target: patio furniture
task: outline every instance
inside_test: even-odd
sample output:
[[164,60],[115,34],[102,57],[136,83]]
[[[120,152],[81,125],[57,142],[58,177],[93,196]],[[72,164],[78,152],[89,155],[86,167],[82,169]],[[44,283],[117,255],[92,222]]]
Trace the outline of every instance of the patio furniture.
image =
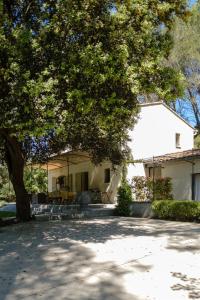
[[64,191],[55,191],[53,192],[49,192],[49,202],[58,202],[60,204],[70,203],[74,200],[76,193],[72,192]]

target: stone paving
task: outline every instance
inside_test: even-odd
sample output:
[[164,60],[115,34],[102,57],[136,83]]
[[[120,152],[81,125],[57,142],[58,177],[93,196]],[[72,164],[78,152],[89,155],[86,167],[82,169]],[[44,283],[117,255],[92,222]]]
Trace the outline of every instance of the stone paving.
[[162,221],[145,219],[108,217],[90,220],[35,222],[0,228],[0,300],[40,299],[99,300],[112,300],[169,300],[200,299],[200,224]]

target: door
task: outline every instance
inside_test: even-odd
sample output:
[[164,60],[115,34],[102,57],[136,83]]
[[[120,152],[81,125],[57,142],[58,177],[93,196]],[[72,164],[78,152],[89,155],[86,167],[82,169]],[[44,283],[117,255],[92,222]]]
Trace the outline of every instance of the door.
[[75,178],[75,184],[76,192],[78,192],[78,193],[82,191],[81,188],[81,173],[76,173]]
[[52,177],[52,192],[56,191],[56,184],[57,178],[56,177]]
[[76,184],[76,192],[78,192],[87,191],[88,189],[88,172],[82,172],[80,173],[76,173],[75,180],[76,178],[75,186]]
[[200,201],[200,174],[195,174],[194,179],[194,200],[196,201]]

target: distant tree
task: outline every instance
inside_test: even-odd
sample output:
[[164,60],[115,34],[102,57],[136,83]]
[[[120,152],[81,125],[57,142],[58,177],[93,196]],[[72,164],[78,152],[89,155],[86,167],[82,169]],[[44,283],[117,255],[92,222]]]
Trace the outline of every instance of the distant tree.
[[40,168],[32,168],[29,166],[27,166],[24,171],[24,179],[25,187],[28,193],[43,193],[47,191],[47,172],[44,170]]
[[88,150],[96,163],[107,157],[115,163],[120,163],[126,153],[127,128],[134,124],[138,112],[137,103],[137,98],[139,94],[155,93],[166,99],[177,96],[174,86],[179,86],[179,76],[171,68],[161,64],[162,58],[168,54],[171,46],[169,31],[176,15],[181,17],[185,15],[186,7],[186,0],[168,0],[161,1],[149,0],[116,1],[106,0],[44,0],[20,1],[2,0],[0,6],[0,128],[2,160],[6,161],[8,168],[9,176],[16,194],[18,219],[25,221],[30,219],[30,206],[23,178],[23,171],[25,163],[30,157],[36,159],[38,154],[40,160],[46,158],[48,153],[52,153],[65,148]]
[[9,198],[14,195],[14,191],[12,187],[12,185],[9,180],[9,175],[6,167],[4,166],[0,166],[0,197],[6,199],[4,198]]
[[[46,192],[47,190],[47,175],[46,171],[40,168],[31,168],[30,166],[26,166],[24,170],[24,182],[26,190],[29,193],[37,193]],[[12,184],[9,179],[8,169],[4,166],[0,166],[0,197],[3,198],[13,198],[15,194],[14,191]]]
[[170,65],[183,74],[185,90],[184,97],[173,102],[172,103],[173,108],[181,115],[186,119],[194,124],[197,129],[198,134],[200,134],[200,21],[200,0],[192,7],[190,16],[186,22],[179,18],[177,18],[172,33],[174,44],[169,59]]

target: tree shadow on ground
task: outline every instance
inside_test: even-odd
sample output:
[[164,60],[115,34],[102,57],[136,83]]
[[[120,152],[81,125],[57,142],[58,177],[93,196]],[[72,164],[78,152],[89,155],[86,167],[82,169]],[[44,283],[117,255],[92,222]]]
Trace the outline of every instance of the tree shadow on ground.
[[[169,222],[158,220],[143,219],[123,218],[108,218],[106,219],[99,219],[83,221],[84,220],[69,222],[66,230],[66,223],[61,223],[51,228],[55,234],[56,239],[64,239],[63,232],[64,231],[67,238],[70,238],[76,241],[80,241],[86,243],[92,242],[93,243],[105,243],[109,239],[115,239],[133,236],[134,237],[154,237],[152,238],[162,237],[166,238],[168,242],[167,248],[171,250],[175,250],[179,252],[192,251],[200,251],[200,224],[177,222]],[[59,236],[60,232],[62,236]]]
[[183,290],[184,291],[188,291],[188,299],[200,299],[200,278],[191,278],[184,274],[175,272],[172,272],[172,276],[180,280],[180,283],[178,283],[172,286],[172,290],[177,291]]
[[[85,233],[86,228],[85,223],[82,229],[77,230],[77,224],[68,222],[60,223],[52,222],[50,223],[41,223],[19,224],[14,227],[5,228],[0,235],[0,290],[1,300],[36,299],[66,299],[73,300],[77,299],[88,300],[99,300],[108,299],[119,300],[140,299],[136,296],[131,295],[123,288],[123,276],[130,272],[122,266],[117,265],[111,261],[99,262],[95,261],[95,253],[85,245],[82,244],[83,240],[88,240],[90,231]],[[145,266],[136,261],[135,272],[145,270]],[[106,240],[102,237],[106,232],[102,232],[95,241]],[[94,241],[94,235],[98,233],[93,232],[93,236],[90,240]],[[84,233],[87,236],[83,239]]]
[[[127,237],[146,238],[150,238],[153,240],[157,238],[165,238],[167,241],[167,249],[179,251],[190,251],[189,245],[196,251],[200,250],[200,244],[198,240],[200,229],[199,224],[194,224],[142,219],[126,218],[105,218],[99,219],[69,221],[33,222],[26,224],[20,224],[10,227],[1,229],[0,234],[0,294],[2,300],[35,299],[39,298],[44,299],[95,300],[109,299],[122,300],[130,299],[139,300],[137,296],[130,295],[123,287],[123,277],[129,272],[147,272],[152,267],[143,264],[138,261],[132,261],[129,268],[124,268],[123,263],[119,264],[115,264],[112,260],[113,259],[97,262],[95,252],[89,248],[88,244],[104,244],[111,240],[124,241]],[[126,248],[121,255],[126,257]],[[137,246],[136,242],[133,246],[133,253]]]

